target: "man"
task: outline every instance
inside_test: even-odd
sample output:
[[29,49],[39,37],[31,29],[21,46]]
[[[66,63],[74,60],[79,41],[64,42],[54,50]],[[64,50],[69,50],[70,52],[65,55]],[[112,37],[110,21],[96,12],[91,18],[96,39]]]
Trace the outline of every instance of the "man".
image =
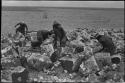
[[68,40],[66,34],[66,33],[62,27],[61,24],[56,21],[54,21],[53,26],[53,31],[55,35],[54,40],[54,46],[53,46],[56,51],[57,49],[60,57],[61,55],[62,47],[66,47],[65,46]]
[[[34,36],[32,37],[31,38],[31,45],[33,48],[38,47],[40,47],[41,44],[44,44],[51,43],[51,42],[44,41],[47,39],[52,35],[52,32],[47,30],[38,30],[40,31],[36,31]],[[32,35],[32,32],[31,33]],[[34,37],[35,36],[37,37]]]
[[64,47],[66,43],[67,39],[68,40],[66,36],[66,33],[62,27],[61,24],[56,21],[54,21],[53,25],[53,29],[55,36],[55,48],[57,48],[57,42],[59,42],[59,46]]
[[[115,48],[116,48],[111,38],[105,35],[97,34],[93,37],[95,38],[101,43],[103,47],[100,51],[109,52],[112,56],[115,52]],[[89,56],[85,55],[86,56],[82,56],[78,57],[78,58],[74,64],[73,68],[72,69],[73,72],[78,72],[80,67],[80,64],[84,61],[85,61],[89,58],[91,58]],[[114,60],[116,60],[115,58]],[[116,59],[118,60],[120,59]],[[83,50],[84,52],[84,49]],[[91,51],[90,50],[90,52],[91,52]],[[99,52],[99,51],[98,50],[98,52]],[[93,56],[93,53],[92,54]],[[113,60],[113,59],[112,58],[112,60]],[[119,62],[120,61],[118,61],[118,62]]]
[[14,39],[17,40],[19,40],[14,42],[16,46],[19,45],[21,47],[25,45],[27,43],[25,41],[26,37],[25,37],[28,30],[28,28],[24,21],[20,22],[15,25],[16,30],[16,34],[14,35]]
[[[28,32],[28,28],[25,22],[23,21],[21,22],[20,22],[15,25],[16,29],[16,33],[19,32],[23,34],[25,37],[27,30]],[[17,26],[18,26],[18,27],[17,28]]]

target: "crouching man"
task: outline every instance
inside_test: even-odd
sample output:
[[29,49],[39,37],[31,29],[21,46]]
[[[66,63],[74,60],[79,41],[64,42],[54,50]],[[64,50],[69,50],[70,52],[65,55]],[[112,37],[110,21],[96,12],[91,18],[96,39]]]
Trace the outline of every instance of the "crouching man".
[[107,52],[111,54],[111,57],[114,53],[115,55],[116,47],[113,42],[111,38],[109,36],[103,35],[97,33],[95,36],[95,37],[103,47],[100,51]]
[[30,39],[31,43],[31,47],[34,48],[40,48],[41,45],[45,45],[50,43],[54,41],[49,41],[48,43],[47,39],[49,38],[49,39],[53,37],[51,36],[53,36],[51,31],[45,30],[38,30],[40,31],[35,31],[27,33],[29,34],[31,38]]

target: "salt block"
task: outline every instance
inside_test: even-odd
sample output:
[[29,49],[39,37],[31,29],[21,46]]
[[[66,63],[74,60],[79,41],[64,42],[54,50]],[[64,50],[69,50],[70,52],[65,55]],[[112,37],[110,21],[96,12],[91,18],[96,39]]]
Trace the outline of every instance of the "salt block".
[[[28,79],[28,73],[29,73],[25,68],[23,72],[18,72],[17,74],[17,72],[12,74],[12,82],[17,83],[19,82],[24,83],[22,82],[26,83]],[[21,77],[21,80],[19,80],[19,77]]]
[[27,62],[28,60],[28,64],[39,71],[42,71],[40,70],[51,68],[53,64],[52,63],[49,57],[48,56],[40,55],[34,55],[36,56],[32,55],[34,56],[31,55],[28,59]]
[[10,50],[11,48],[11,46],[6,47],[5,49],[1,50],[1,54],[3,54]]
[[74,52],[74,48],[66,46],[62,48],[62,53],[67,54],[72,54]]
[[86,68],[88,68],[90,70],[99,70],[99,68],[94,56],[91,56],[88,60],[84,62]]
[[45,50],[49,55],[50,57],[54,51],[53,45],[51,44],[47,44],[49,45],[44,45],[43,44],[42,49],[46,49]]
[[62,66],[64,70],[66,70],[70,73],[72,73],[72,68],[74,64],[75,59],[67,57],[67,56],[64,57],[59,60],[60,61]]
[[74,40],[70,42],[70,45],[74,47],[83,46],[86,44],[82,43],[82,41],[78,40]]
[[111,58],[110,53],[97,53],[93,56],[95,56],[95,59],[100,69],[101,69],[105,66],[107,65],[111,65]]

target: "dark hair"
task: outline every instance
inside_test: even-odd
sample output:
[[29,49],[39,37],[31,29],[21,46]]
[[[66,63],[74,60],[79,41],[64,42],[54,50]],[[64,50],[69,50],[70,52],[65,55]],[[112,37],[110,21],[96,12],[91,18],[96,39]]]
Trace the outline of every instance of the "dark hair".
[[54,33],[54,31],[52,29],[50,32],[49,30],[49,35],[55,34]]
[[112,63],[117,64],[121,63],[120,62],[120,58],[118,57],[114,57],[111,59]]
[[62,24],[53,24],[53,28],[56,28],[60,25]]
[[62,25],[56,21],[54,21],[53,26],[53,28],[55,28],[59,26],[60,25]]

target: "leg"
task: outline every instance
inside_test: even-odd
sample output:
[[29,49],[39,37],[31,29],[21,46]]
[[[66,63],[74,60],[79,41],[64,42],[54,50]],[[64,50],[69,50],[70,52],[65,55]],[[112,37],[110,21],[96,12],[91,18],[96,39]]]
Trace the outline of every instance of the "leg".
[[59,57],[63,56],[62,55],[62,47],[59,47],[58,49]]
[[81,64],[82,64],[82,57],[78,57],[78,58],[75,62],[72,69],[73,72],[78,72]]

